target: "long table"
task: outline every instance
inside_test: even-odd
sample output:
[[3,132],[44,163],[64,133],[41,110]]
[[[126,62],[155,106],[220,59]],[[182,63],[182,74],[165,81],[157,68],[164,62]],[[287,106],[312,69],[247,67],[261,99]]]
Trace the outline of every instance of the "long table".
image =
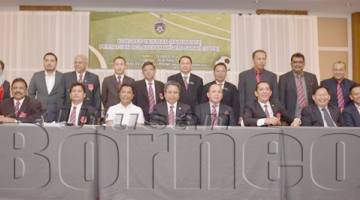
[[50,125],[44,126],[29,124],[2,124],[0,130],[0,200],[15,200],[21,199],[34,200],[87,200],[91,199],[112,200],[233,200],[271,200],[275,199],[300,200],[337,200],[341,199],[352,200],[359,199],[360,193],[360,128],[292,128],[204,127],[139,127],[133,128],[94,126],[78,127],[67,127],[59,125]]

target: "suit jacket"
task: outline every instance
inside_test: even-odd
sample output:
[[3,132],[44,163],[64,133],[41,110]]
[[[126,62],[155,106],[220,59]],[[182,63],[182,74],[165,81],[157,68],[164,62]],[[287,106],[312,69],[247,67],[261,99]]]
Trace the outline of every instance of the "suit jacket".
[[356,127],[360,127],[360,116],[359,112],[357,108],[354,104],[355,103],[351,103],[347,106],[345,107],[342,113],[342,118],[343,126]]
[[34,123],[37,119],[41,119],[41,115],[42,111],[41,102],[38,101],[27,96],[26,96],[19,110],[17,116],[15,113],[15,107],[13,98],[7,99],[0,103],[0,115],[2,115],[13,118],[24,123]]
[[[83,80],[83,84],[85,85],[86,91],[86,96],[85,101],[84,103],[93,107],[97,110],[97,113],[99,117],[101,114],[101,104],[100,89],[100,85],[98,75],[95,74],[88,71],[87,70],[85,76]],[[69,106],[71,105],[70,98],[69,93],[70,95],[70,88],[73,83],[77,82],[77,78],[75,70],[64,74],[66,93],[66,103],[65,105]]]
[[[256,81],[256,73],[254,68],[250,69],[240,73],[239,76],[238,90],[239,92],[239,100],[240,108],[239,115],[242,116],[244,115],[244,109],[247,102],[251,102],[255,100],[256,100],[255,94],[254,94],[256,87],[257,82]],[[269,83],[271,87],[272,91],[271,101],[272,100],[278,100],[278,92],[277,75],[272,72],[266,70],[265,69],[261,75],[261,81],[265,81]]]
[[[195,109],[196,120],[198,125],[205,126],[210,126],[211,124],[211,113],[209,101],[196,106]],[[232,108],[224,104],[220,103],[219,111],[218,115],[217,124],[215,125],[224,126],[234,126],[235,124],[234,113]]]
[[[105,77],[102,83],[102,96],[101,94],[103,104],[105,109],[105,111],[111,106],[118,104],[120,101],[118,90],[119,88],[115,75],[110,75],[112,76]],[[128,76],[124,75],[122,82],[122,83],[132,85],[135,81],[134,79]]]
[[[257,122],[259,119],[266,118],[266,115],[264,111],[258,101],[259,100],[254,100],[253,102],[249,102],[245,107],[244,116],[243,115],[244,124],[247,126],[257,126]],[[275,117],[280,117],[281,122],[286,122],[287,124],[291,124],[293,120],[293,117],[289,116],[286,110],[281,104],[281,103],[275,100],[271,100],[270,103],[274,116]]]
[[[282,104],[288,112],[289,116],[294,117],[295,115],[297,104],[297,92],[295,76],[293,71],[290,71],[280,76],[279,81],[279,93],[280,99],[279,99]],[[304,72],[304,78],[306,87],[307,101],[310,104],[308,105],[313,104],[312,95],[313,91],[318,87],[318,82],[315,74],[310,73],[308,72]]]
[[[322,116],[319,109],[318,108],[316,104],[308,106],[304,108],[303,109],[301,115],[302,126],[324,126]],[[333,120],[336,124],[337,126],[341,126],[342,124],[342,122],[340,110],[336,107],[329,105],[328,106],[329,112]]]
[[[325,87],[328,88],[331,96],[330,102],[329,104],[333,106],[338,107],[337,90],[337,80],[334,78],[329,78],[331,79],[322,80],[320,84]],[[349,97],[350,92],[350,88],[355,84],[356,84],[355,82],[348,79],[344,79],[341,83],[341,87],[343,92],[343,95],[345,106],[349,104],[351,101]]]
[[[150,122],[149,104],[148,93],[146,83],[144,79],[143,80],[137,81],[133,84],[135,90],[134,93],[133,103],[138,106],[143,110],[144,117],[146,122]],[[164,84],[162,82],[155,80],[155,92],[156,104],[160,103],[164,100],[164,96],[163,92],[164,88]]]
[[[234,113],[234,118],[237,120],[239,116],[239,104],[238,91],[236,87],[236,86],[229,82],[225,82],[223,89],[223,98],[221,102],[222,103],[229,106],[233,109]],[[215,81],[213,81],[206,84],[203,89],[202,100],[202,102],[208,102],[209,100],[207,96],[207,93],[209,86],[215,83]]]
[[180,100],[179,101],[184,103],[190,105],[192,109],[193,109],[196,105],[201,103],[201,99],[203,86],[203,79],[198,76],[192,73],[190,73],[189,83],[188,86],[188,90],[186,90],[184,81],[183,80],[181,73],[178,73],[169,77],[168,76],[168,81],[170,80],[178,82],[181,86],[180,96]]
[[35,72],[32,77],[29,85],[28,92],[30,97],[39,100],[42,104],[44,119],[46,122],[50,122],[55,121],[57,116],[60,109],[63,105],[65,96],[65,91],[64,78],[62,73],[57,71],[55,73],[55,83],[51,91],[48,91],[47,89],[45,77],[45,71]]
[[[79,113],[78,119],[78,123],[79,125],[88,124],[93,124],[91,125],[97,124],[97,118],[98,114],[96,114],[97,110],[93,107],[85,104],[83,103]],[[70,113],[71,111],[71,106],[63,106],[60,111],[59,114],[57,122],[68,122]],[[73,124],[68,124],[71,125]]]
[[[167,102],[165,101],[158,104],[156,104],[152,113],[150,113],[150,124],[167,125],[168,125],[168,111]],[[182,102],[177,102],[176,113],[176,117],[175,122],[176,120],[176,125],[194,125],[194,123],[190,106],[186,104],[180,103]]]

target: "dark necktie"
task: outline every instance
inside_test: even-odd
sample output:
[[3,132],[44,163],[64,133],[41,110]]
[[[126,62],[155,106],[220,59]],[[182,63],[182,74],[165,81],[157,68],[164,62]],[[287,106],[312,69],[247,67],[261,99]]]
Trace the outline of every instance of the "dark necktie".
[[324,119],[328,127],[335,127],[335,125],[327,109],[323,108],[321,109],[324,115]]

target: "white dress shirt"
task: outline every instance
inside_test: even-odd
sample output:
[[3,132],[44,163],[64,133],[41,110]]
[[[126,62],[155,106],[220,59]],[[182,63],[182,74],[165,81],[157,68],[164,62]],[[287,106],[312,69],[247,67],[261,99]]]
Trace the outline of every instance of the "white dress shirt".
[[45,71],[45,80],[48,93],[49,94],[50,94],[55,84],[55,72],[50,72],[50,73]]
[[[84,83],[85,80],[86,71],[82,73],[82,80]],[[80,75],[81,74],[77,72],[76,71],[77,81],[79,81]]]
[[81,103],[76,105],[74,104],[72,104],[70,110],[68,118],[68,123],[70,123],[70,117],[74,106],[76,106],[76,113],[75,122],[76,123],[72,124],[76,126],[80,124],[78,124],[80,111],[82,106],[82,101]]
[[[265,113],[265,105],[267,105],[267,110],[269,114],[269,117],[274,117],[273,111],[271,105],[269,101],[265,103],[260,102],[259,100],[258,102]],[[265,122],[266,118],[260,118],[262,119],[258,119],[257,122],[257,126],[261,126],[265,125]]]
[[177,103],[176,101],[173,105],[168,102],[167,103],[168,117],[170,113],[170,108],[171,110],[170,106],[175,106],[173,108],[175,120],[176,122],[176,115],[177,107]]
[[20,109],[22,105],[25,98],[23,98],[20,100],[15,100],[15,97],[13,100],[14,105],[13,103],[14,107],[16,106],[16,102],[20,101],[18,102],[20,102],[19,106],[19,110]]
[[220,116],[219,115],[219,105],[221,104],[217,103],[219,104],[215,104],[210,101],[209,100],[210,110],[210,115],[212,112],[212,106],[215,105],[216,113],[217,114],[216,117]]
[[118,81],[119,78],[120,80],[120,82],[123,83],[124,74],[120,75],[115,74],[116,81]]
[[190,78],[191,73],[185,74],[181,72],[181,75],[184,81],[184,77],[187,77],[187,80],[186,81],[189,86]]
[[141,108],[131,103],[127,106],[123,106],[123,104],[119,103],[113,106],[112,106],[108,109],[107,114],[106,121],[112,121],[114,126],[115,125],[120,125],[118,124],[129,126],[133,126],[137,123],[138,124],[144,124],[144,119],[143,112]]

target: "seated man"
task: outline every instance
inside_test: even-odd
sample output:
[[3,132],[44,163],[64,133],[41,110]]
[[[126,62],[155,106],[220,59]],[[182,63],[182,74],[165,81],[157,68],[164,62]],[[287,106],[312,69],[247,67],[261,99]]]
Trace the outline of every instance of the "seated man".
[[356,127],[360,127],[360,86],[358,83],[350,88],[350,98],[352,102],[348,104],[349,105],[345,107],[342,113],[343,121],[343,126]]
[[221,101],[223,97],[223,90],[221,86],[215,83],[213,83],[213,84],[209,86],[207,94],[209,101],[205,103],[196,106],[195,109],[195,113],[197,120],[197,125],[212,126],[231,126],[235,125],[234,114],[233,109],[229,106],[222,103],[221,102]]
[[86,90],[85,87],[82,83],[76,82],[70,86],[69,94],[70,102],[71,107],[64,107],[60,110],[59,117],[60,117],[58,121],[67,123],[67,125],[72,125],[77,126],[87,124],[95,124],[97,123],[96,112],[97,112],[95,108],[85,103],[86,94]]
[[269,83],[264,81],[260,81],[260,82],[256,84],[255,95],[257,99],[251,102],[248,102],[244,110],[244,115],[243,119],[246,126],[279,126],[283,124],[282,121],[293,126],[299,126],[300,121],[299,117],[294,120],[290,117],[284,107],[276,100],[270,100],[272,93],[271,87]]
[[330,100],[330,94],[327,88],[323,86],[319,86],[314,91],[312,95],[312,98],[315,104],[316,105],[310,105],[306,107],[302,110],[301,117],[302,126],[315,126],[332,127],[341,126],[341,116],[340,109],[334,106],[329,104]]
[[173,126],[178,125],[194,125],[191,115],[191,109],[189,105],[179,102],[180,96],[181,87],[179,83],[175,81],[168,81],[164,87],[164,96],[166,101],[160,103],[155,105],[152,113],[150,113],[150,124],[167,125]]
[[21,78],[17,78],[12,81],[11,88],[12,98],[4,100],[0,105],[0,122],[7,123],[23,122],[26,123],[34,123],[36,120],[41,118],[41,112],[42,110],[40,102],[31,98],[27,96],[27,84],[25,80]]
[[132,86],[127,84],[122,84],[119,89],[118,92],[120,100],[121,101],[117,104],[112,106],[111,105],[107,112],[106,123],[107,126],[117,125],[134,126],[137,124],[144,124],[144,117],[143,112],[141,108],[133,104],[132,101],[134,97],[134,90]]

